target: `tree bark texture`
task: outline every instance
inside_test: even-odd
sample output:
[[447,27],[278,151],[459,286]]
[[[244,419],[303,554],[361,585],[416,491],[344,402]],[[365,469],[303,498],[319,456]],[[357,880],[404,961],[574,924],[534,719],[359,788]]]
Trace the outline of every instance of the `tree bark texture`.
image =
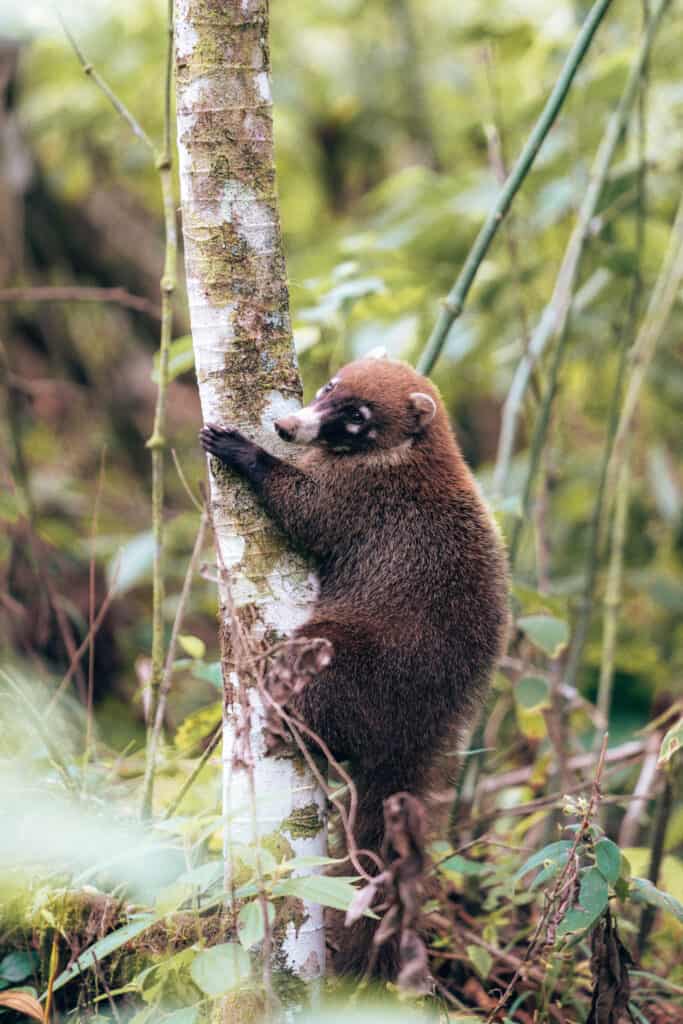
[[[235,426],[276,454],[281,446],[273,430],[273,420],[296,410],[301,402],[301,383],[292,341],[286,271],[280,231],[274,164],[268,41],[268,0],[176,0],[176,57],[178,142],[187,287],[198,382],[204,421]],[[247,487],[224,469],[210,469],[210,498],[220,562],[230,571],[232,599],[253,640],[263,647],[289,633],[305,619],[316,588],[315,574],[287,548],[285,540],[266,519]],[[325,853],[324,797],[298,760],[264,757],[259,698],[254,689],[250,693],[258,827],[262,842],[281,833],[296,855]],[[224,736],[224,807],[230,817],[226,842],[253,842],[253,828],[243,767],[233,763],[232,753],[240,712],[227,693]],[[282,946],[275,951],[276,962],[306,979],[321,975],[325,961],[321,908],[312,905],[299,929],[290,923]],[[220,587],[222,632],[229,637],[228,596],[224,580]]]

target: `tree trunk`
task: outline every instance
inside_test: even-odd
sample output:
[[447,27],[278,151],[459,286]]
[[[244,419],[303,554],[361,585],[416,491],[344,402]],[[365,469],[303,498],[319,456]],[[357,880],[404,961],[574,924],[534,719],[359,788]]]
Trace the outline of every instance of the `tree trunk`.
[[[236,426],[274,453],[281,447],[273,431],[273,420],[300,407],[301,385],[291,334],[285,262],[281,242],[274,168],[268,42],[268,0],[176,0],[176,53],[178,141],[187,286],[198,383],[204,421]],[[288,634],[304,620],[315,591],[315,575],[287,547],[246,486],[225,470],[210,474],[210,500],[220,563],[229,571],[231,597],[252,642],[264,646]],[[253,688],[250,694],[257,828],[260,839],[281,833],[296,854],[324,854],[324,797],[303,765],[290,759],[264,757],[259,696]],[[231,815],[226,842],[254,842],[254,832],[245,767],[233,758],[234,736],[239,733],[241,708],[227,686],[224,739],[224,807]],[[278,962],[306,980],[321,975],[325,964],[321,908],[313,905],[297,933],[292,923],[279,949],[274,951]],[[224,578],[219,584],[221,632],[230,639],[229,593]]]

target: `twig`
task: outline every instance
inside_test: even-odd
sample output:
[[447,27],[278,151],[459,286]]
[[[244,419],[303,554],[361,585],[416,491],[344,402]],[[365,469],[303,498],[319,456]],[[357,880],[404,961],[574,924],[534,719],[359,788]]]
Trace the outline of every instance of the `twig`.
[[505,1006],[524,967],[535,953],[539,951],[554,912],[558,898],[563,892],[570,876],[575,870],[575,856],[580,843],[588,832],[593,817],[599,805],[601,797],[601,783],[607,751],[608,734],[604,732],[600,754],[592,787],[591,794],[580,824],[576,831],[572,845],[568,852],[567,859],[550,890],[545,907],[523,956],[504,992],[487,1017],[487,1022],[493,1021],[499,1011]]
[[[559,370],[566,342],[569,313],[584,247],[591,233],[593,219],[613,157],[638,93],[640,81],[659,22],[670,0],[661,0],[650,20],[618,106],[610,118],[592,166],[588,185],[556,279],[551,298],[514,373],[512,383],[505,402],[493,481],[494,492],[500,496],[504,493],[514,446],[518,421],[523,401],[534,368],[552,338],[558,338],[554,364],[554,377]],[[549,419],[550,407],[554,397],[553,374],[547,391],[544,406],[539,415],[537,434],[532,444],[526,490],[530,492]]]
[[[535,766],[530,766],[513,770],[503,774],[497,774],[484,779],[480,785],[479,789],[481,796],[496,792],[509,787],[522,785],[530,780],[535,770]],[[633,740],[609,749],[605,758],[606,764],[617,764],[641,757],[645,751],[646,743],[641,740]],[[570,771],[575,772],[592,767],[596,761],[593,753],[583,753],[570,758],[567,766]]]
[[194,494],[191,488],[178,458],[177,453],[175,448],[171,448],[171,453],[177,473],[182,485],[195,509],[202,515],[204,512],[204,507]]
[[146,298],[132,294],[122,287],[105,288],[101,287],[73,286],[31,286],[0,289],[0,303],[23,302],[111,302],[158,320],[162,318],[160,308]]
[[608,470],[607,489],[607,502],[613,496],[621,467],[626,457],[627,441],[645,377],[654,356],[656,346],[670,315],[683,279],[683,197],[679,204],[671,231],[666,254],[651,296],[647,311],[629,354],[629,360],[632,370],[627,386],[617,428]]
[[222,735],[222,729],[218,727],[206,747],[194,768],[184,783],[176,796],[162,816],[162,820],[167,820],[175,814],[186,795],[214,751],[221,741]]
[[90,638],[88,656],[88,676],[86,722],[86,736],[84,760],[84,767],[89,761],[91,749],[93,730],[93,713],[95,654],[95,634],[93,629],[95,617],[95,574],[96,566],[95,543],[97,535],[99,512],[104,476],[106,448],[102,448],[101,458],[92,516],[90,544],[91,548],[89,568],[88,607],[88,631]]
[[114,1018],[117,1024],[121,1024],[121,1018],[113,998],[111,990],[106,978],[105,972],[102,969],[98,959],[93,949],[92,953],[96,975],[101,980]]
[[648,801],[652,795],[652,790],[657,778],[657,765],[661,741],[661,734],[653,733],[647,739],[645,755],[633,795],[635,800],[627,810],[622,821],[619,833],[618,842],[620,847],[625,848],[637,845],[638,836],[643,818],[643,808],[639,806],[639,801]]
[[[621,470],[618,494],[613,525],[610,558],[604,603],[603,636],[597,706],[605,727],[607,727],[611,705],[619,615],[622,599],[622,577],[624,548],[626,540],[629,498],[629,477],[628,464],[624,463]],[[596,750],[599,742],[599,734],[596,730]]]
[[101,624],[115,595],[118,572],[118,564],[117,566],[111,584],[93,624],[80,645],[74,652],[68,669],[56,689],[43,714],[43,719],[48,716],[79,666],[80,661],[89,645],[96,635]]
[[479,268],[516,194],[530,170],[545,138],[557,118],[577,71],[612,0],[596,0],[588,15],[566,60],[563,69],[514,167],[473,245],[457,280],[449,293],[418,363],[420,373],[428,374],[436,362],[452,325],[462,312],[466,298]]
[[[674,807],[672,779],[667,776],[659,798],[653,826],[650,861],[648,871],[648,877],[653,885],[657,885],[664,853],[666,833],[670,817]],[[641,958],[656,914],[655,907],[647,906],[642,911],[637,941],[637,948]]]
[[55,6],[55,13],[70,44],[85,73],[95,84],[106,97],[115,110],[129,126],[137,137],[154,153],[155,149],[154,144],[130,111],[116,95],[90,62],[86,58],[58,8]]
[[[152,660],[150,724],[162,682],[164,659],[163,603],[164,597],[164,457],[167,442],[165,436],[169,354],[172,335],[173,318],[172,299],[176,286],[177,242],[176,213],[172,164],[170,115],[173,60],[173,1],[169,0],[167,12],[167,56],[165,82],[163,149],[156,162],[160,177],[164,216],[165,248],[164,266],[160,284],[162,309],[157,396],[152,434],[146,443],[152,454],[152,524],[154,540],[152,632]],[[151,815],[151,805],[147,799],[142,808],[143,817]],[[148,745],[151,741],[151,724],[148,733]]]
[[151,811],[153,800],[154,777],[156,765],[156,758],[159,741],[164,722],[168,695],[172,684],[174,663],[178,638],[182,625],[193,580],[195,576],[204,542],[208,522],[207,513],[203,511],[178,602],[166,655],[163,677],[161,682],[152,725],[148,741],[143,785],[142,808],[146,811]]
[[[576,681],[589,631],[594,602],[594,595],[600,560],[600,539],[602,531],[608,467],[614,442],[626,373],[627,339],[634,334],[640,310],[643,281],[641,265],[646,243],[646,223],[647,195],[646,186],[647,164],[647,116],[646,112],[649,60],[649,53],[643,67],[638,95],[637,126],[638,166],[636,187],[633,196],[636,202],[636,231],[633,249],[634,267],[628,312],[618,332],[617,343],[619,358],[611,399],[597,491],[590,521],[584,568],[584,582],[568,654],[564,679],[566,684],[573,687]],[[650,16],[649,3],[643,3],[643,31],[647,30]],[[603,210],[600,216],[601,227],[609,219]],[[614,216],[615,208],[622,209],[618,202],[613,205],[610,216]]]

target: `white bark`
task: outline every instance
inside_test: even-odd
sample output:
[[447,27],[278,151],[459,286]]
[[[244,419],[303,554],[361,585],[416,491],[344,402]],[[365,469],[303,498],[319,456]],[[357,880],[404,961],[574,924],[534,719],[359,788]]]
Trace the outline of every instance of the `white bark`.
[[[287,290],[274,179],[268,51],[268,0],[176,0],[176,41],[178,141],[187,286],[199,390],[205,422],[234,425],[275,453],[281,447],[271,426],[274,419],[300,406],[301,388],[291,336]],[[264,516],[249,489],[228,472],[209,477],[212,514],[222,561],[230,573],[232,598],[237,609],[248,610],[252,640],[267,644],[289,633],[305,619],[316,590],[315,575],[292,552]],[[261,703],[252,689],[251,736],[257,797],[257,828],[261,839],[281,830],[296,855],[325,854],[324,799],[305,766],[290,759],[264,757]],[[233,764],[232,749],[239,708],[227,706],[224,725],[224,807],[232,819],[226,839],[235,842],[253,842],[253,825],[244,770]],[[307,918],[297,934],[292,924],[276,959],[304,979],[319,977],[324,969],[324,939],[321,907],[307,906]],[[221,630],[229,632],[226,592],[221,594]]]

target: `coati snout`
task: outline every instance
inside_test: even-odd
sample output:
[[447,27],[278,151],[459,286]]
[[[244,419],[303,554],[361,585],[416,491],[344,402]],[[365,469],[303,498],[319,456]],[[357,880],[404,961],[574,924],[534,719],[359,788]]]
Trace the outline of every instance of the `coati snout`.
[[358,365],[371,363],[366,359],[344,368],[317,392],[313,402],[296,413],[275,421],[275,429],[283,440],[297,444],[320,444],[339,454],[368,451],[374,447],[388,449],[404,444],[425,430],[436,414],[436,399],[426,392],[410,390],[408,381],[397,395],[388,387],[381,369],[372,377],[362,381],[355,372]]
[[[325,742],[338,761],[347,760],[358,792],[355,829],[357,848],[379,850],[383,831],[383,801],[400,790],[428,802],[433,790],[442,791],[451,783],[446,768],[454,763],[443,755],[456,749],[460,735],[482,704],[490,674],[503,646],[507,622],[507,571],[499,535],[460,452],[437,388],[404,362],[366,358],[345,366],[320,390],[309,407],[277,421],[275,430],[286,440],[306,447],[293,464],[271,455],[233,428],[205,426],[200,436],[205,450],[245,477],[291,541],[317,560],[320,592],[307,622],[295,631],[297,639],[326,639],[334,653],[331,661],[294,695],[287,708]],[[371,933],[362,929],[340,930],[335,965],[339,971],[363,973],[368,961]]]

